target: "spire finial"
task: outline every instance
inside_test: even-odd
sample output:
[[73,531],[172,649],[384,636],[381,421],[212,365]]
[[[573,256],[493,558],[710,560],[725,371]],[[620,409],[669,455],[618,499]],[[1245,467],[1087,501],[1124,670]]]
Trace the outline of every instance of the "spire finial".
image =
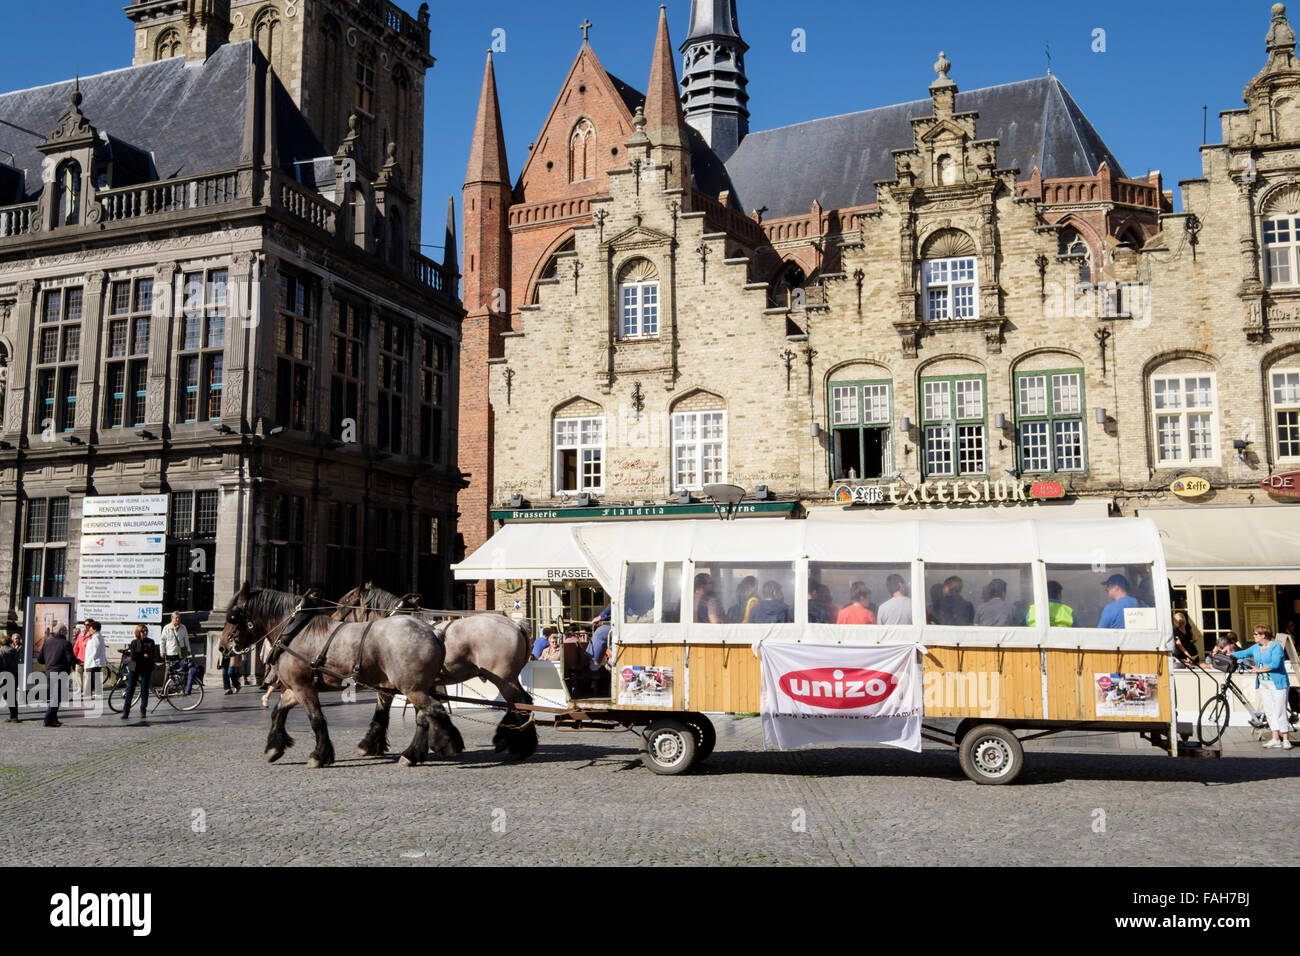
[[944,79],[948,78],[947,74],[951,68],[951,63],[946,57],[944,52],[940,51],[938,60],[934,63],[934,69],[939,78]]
[[74,80],[74,89],[70,96],[71,103],[74,109],[78,109],[83,101],[83,97],[79,85],[79,73]]
[[589,19],[589,18],[584,17],[584,21],[579,26],[583,33],[583,42],[587,43],[589,39],[589,30],[593,25]]
[[1288,52],[1294,49],[1295,43],[1295,34],[1287,19],[1285,3],[1275,3],[1272,7],[1272,19],[1266,42],[1266,48],[1268,52]]

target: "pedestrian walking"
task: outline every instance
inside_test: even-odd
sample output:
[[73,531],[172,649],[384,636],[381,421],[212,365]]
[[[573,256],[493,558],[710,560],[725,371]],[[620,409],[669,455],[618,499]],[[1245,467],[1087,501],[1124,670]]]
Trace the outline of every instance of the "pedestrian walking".
[[138,687],[140,698],[140,719],[146,718],[147,704],[153,671],[159,661],[159,651],[158,646],[149,635],[147,625],[141,624],[135,628],[135,638],[129,646],[126,662],[128,669],[124,703],[120,719],[128,719],[134,692]]
[[84,648],[90,636],[92,619],[88,617],[74,630],[73,649],[76,666],[78,685],[84,698],[86,692],[85,679]]
[[221,651],[220,665],[225,695],[238,694],[240,687],[242,672],[242,654],[234,650],[232,646],[226,645]]
[[63,687],[69,683],[75,662],[71,642],[67,639],[65,630],[61,630],[57,633],[47,636],[35,661],[46,667],[47,688],[47,709],[44,721],[46,727],[62,726],[58,719],[58,711],[61,701]]
[[97,696],[102,688],[102,675],[107,664],[106,649],[102,633],[102,627],[98,621],[88,620],[87,625],[88,634],[83,646],[84,680],[82,687],[83,699]]
[[22,661],[22,636],[16,632],[9,635],[0,649],[0,674],[7,674],[11,678],[7,692],[9,715],[6,722],[13,723],[19,722],[18,706],[19,696],[18,680],[19,676],[19,667]]
[[1250,659],[1254,661],[1253,671],[1256,675],[1256,686],[1260,694],[1261,704],[1273,737],[1264,744],[1265,748],[1293,749],[1288,736],[1290,728],[1287,712],[1287,698],[1289,682],[1285,667],[1285,653],[1281,642],[1275,640],[1270,627],[1261,624],[1255,626],[1253,635],[1255,643],[1245,649],[1234,653],[1233,657],[1239,659]]
[[165,661],[170,665],[189,656],[189,635],[187,629],[181,621],[181,615],[179,611],[174,611],[171,616],[170,623],[163,628],[161,636],[161,652]]

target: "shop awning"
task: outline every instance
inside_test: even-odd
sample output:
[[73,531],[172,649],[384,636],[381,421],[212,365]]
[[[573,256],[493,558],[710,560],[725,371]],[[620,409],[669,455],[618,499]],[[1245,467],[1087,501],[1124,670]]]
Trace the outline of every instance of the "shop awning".
[[1300,505],[1257,505],[1236,507],[1198,506],[1142,509],[1139,514],[1154,521],[1160,531],[1170,582],[1178,586],[1300,585]]
[[570,532],[574,524],[519,523],[506,525],[465,560],[453,566],[456,580],[514,579],[539,580],[557,580],[588,579],[592,576],[586,560],[579,551]]

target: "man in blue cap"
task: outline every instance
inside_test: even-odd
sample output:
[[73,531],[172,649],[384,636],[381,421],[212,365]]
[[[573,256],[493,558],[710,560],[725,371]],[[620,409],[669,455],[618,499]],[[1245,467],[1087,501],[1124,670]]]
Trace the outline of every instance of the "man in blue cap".
[[1141,606],[1137,599],[1129,595],[1129,583],[1123,574],[1113,574],[1103,582],[1110,600],[1101,612],[1098,624],[1099,628],[1121,629],[1125,628],[1124,610],[1128,608],[1136,608]]

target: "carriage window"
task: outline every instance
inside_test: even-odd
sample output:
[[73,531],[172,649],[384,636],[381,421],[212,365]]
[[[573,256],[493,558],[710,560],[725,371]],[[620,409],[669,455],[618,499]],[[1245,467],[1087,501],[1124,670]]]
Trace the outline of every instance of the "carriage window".
[[877,563],[811,562],[809,566],[809,583],[807,599],[807,618],[809,623],[906,625],[912,623],[911,604],[911,567],[905,562]]
[[[1124,629],[1127,608],[1154,608],[1154,598],[1152,568],[1150,564],[1108,564],[1100,550],[1092,564],[1050,564],[1046,566],[1050,627],[1094,627]],[[1031,615],[1027,622],[1033,626],[1035,618]]]
[[662,584],[661,590],[663,607],[661,620],[665,623],[681,623],[681,613],[682,566],[681,562],[664,562]]
[[925,569],[927,623],[954,626],[1004,627],[1025,626],[1026,617],[1034,603],[1031,570],[1029,564],[947,564],[927,563]]
[[794,569],[791,563],[749,563],[697,563],[693,586],[693,609],[695,623],[789,623],[794,621]]
[[652,562],[646,563],[629,563],[623,604],[624,612],[624,621],[628,623],[649,622],[653,621],[654,602],[654,584],[656,564]]

